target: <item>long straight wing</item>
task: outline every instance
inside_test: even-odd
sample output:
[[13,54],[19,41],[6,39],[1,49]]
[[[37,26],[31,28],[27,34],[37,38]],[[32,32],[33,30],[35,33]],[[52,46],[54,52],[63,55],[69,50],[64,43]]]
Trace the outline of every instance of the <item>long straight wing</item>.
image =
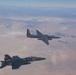
[[47,37],[37,30],[36,29],[37,34],[43,42],[44,42],[48,45],[49,44],[48,39]]

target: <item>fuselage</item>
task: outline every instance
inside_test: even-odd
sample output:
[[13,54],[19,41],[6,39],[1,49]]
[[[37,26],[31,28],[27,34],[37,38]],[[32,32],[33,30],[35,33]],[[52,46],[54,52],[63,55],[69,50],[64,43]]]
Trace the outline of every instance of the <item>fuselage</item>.
[[[45,36],[49,39],[47,40],[50,40],[54,38],[61,38],[53,35],[43,35]],[[32,38],[39,38],[40,40],[40,36],[38,35],[31,35],[27,37]]]
[[12,57],[11,61],[6,62],[5,60],[5,64],[11,66],[12,64],[17,63],[21,65],[28,64],[30,63],[26,60],[24,59],[26,58],[17,59],[13,59]]

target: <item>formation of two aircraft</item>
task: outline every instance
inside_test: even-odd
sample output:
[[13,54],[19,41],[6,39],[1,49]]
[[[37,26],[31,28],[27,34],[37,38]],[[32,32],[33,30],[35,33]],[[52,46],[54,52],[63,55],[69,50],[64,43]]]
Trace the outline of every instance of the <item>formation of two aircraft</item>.
[[[1,61],[1,65],[0,68],[2,68],[8,65],[12,66],[12,69],[17,69],[22,65],[29,64],[33,61],[37,61],[44,60],[46,58],[37,57],[33,57],[21,58],[17,56],[13,56],[12,58],[7,54],[6,53],[4,60],[5,61]],[[27,37],[30,38],[38,38],[38,40],[43,40],[41,41],[45,42],[48,46],[49,44],[48,40],[52,40],[54,38],[61,38],[56,36],[50,35],[45,35],[40,32],[41,31],[36,30],[37,34],[38,35],[32,35],[29,30],[28,28],[27,30]]]

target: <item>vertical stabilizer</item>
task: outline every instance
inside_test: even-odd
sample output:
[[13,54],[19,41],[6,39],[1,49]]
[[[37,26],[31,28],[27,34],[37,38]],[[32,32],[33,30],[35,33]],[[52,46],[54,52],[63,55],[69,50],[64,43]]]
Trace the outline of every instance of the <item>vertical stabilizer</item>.
[[28,28],[27,31],[27,37],[30,37],[31,35],[30,31],[29,30]]
[[12,58],[7,54],[5,54],[5,56],[4,60],[9,63],[11,63]]

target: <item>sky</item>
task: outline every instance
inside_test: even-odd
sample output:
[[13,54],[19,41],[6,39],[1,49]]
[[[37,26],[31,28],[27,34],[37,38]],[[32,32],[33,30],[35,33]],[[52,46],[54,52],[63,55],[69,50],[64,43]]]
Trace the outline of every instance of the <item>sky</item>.
[[22,6],[35,7],[65,7],[72,8],[76,8],[76,0],[0,0],[0,5],[11,6]]

